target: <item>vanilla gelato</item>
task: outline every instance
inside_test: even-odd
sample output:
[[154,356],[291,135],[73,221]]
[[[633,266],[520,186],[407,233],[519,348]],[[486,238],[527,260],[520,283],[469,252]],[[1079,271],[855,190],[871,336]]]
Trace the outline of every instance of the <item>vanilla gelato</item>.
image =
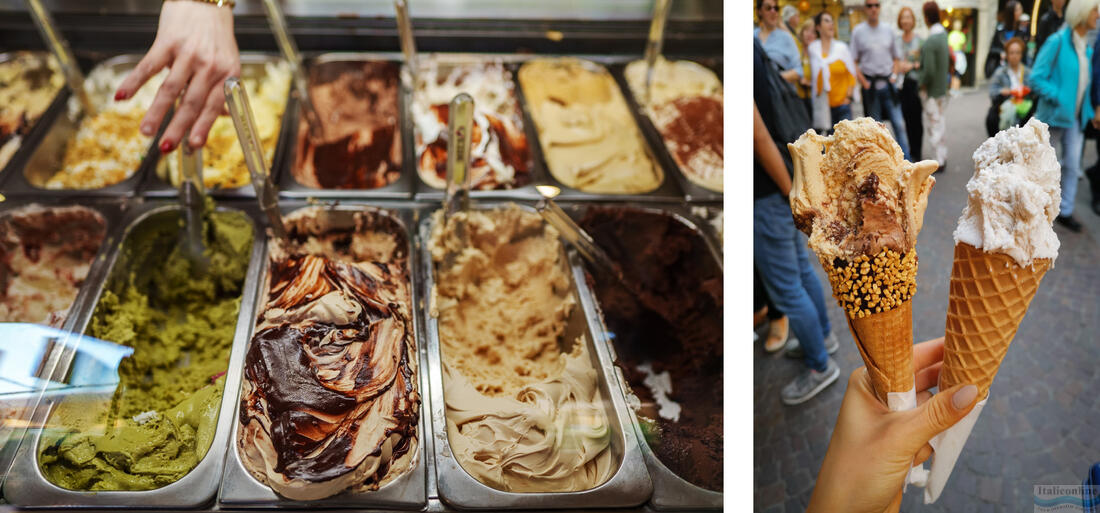
[[967,185],[968,201],[954,233],[956,243],[965,243],[988,252],[1004,253],[1012,257],[1021,266],[1028,266],[1036,259],[1056,259],[1060,243],[1051,225],[1059,213],[1060,193],[1060,166],[1054,149],[1051,144],[1047,125],[1033,118],[1024,126],[1010,128],[985,141],[974,153],[975,173]]

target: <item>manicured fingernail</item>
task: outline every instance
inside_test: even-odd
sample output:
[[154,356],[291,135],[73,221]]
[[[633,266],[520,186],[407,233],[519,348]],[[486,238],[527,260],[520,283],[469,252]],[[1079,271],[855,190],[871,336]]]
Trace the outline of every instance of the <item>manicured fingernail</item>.
[[174,148],[174,143],[173,145],[171,141],[166,140],[162,142],[160,146],[160,150],[162,153],[166,153],[170,151]]
[[953,405],[956,409],[961,410],[966,408],[976,399],[978,392],[977,386],[972,385],[968,385],[958,390],[953,396],[952,401]]
[[114,97],[115,101],[118,101],[123,100],[126,98],[126,94],[122,90],[118,90],[115,95]]
[[151,124],[147,123],[143,123],[140,128],[141,133],[146,136],[151,136],[153,132],[153,128]]

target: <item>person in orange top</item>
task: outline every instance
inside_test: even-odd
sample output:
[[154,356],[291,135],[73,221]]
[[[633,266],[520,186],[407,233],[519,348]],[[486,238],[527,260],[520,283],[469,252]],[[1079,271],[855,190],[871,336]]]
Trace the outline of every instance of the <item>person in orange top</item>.
[[827,100],[829,120],[820,120],[824,111],[821,105],[815,104],[814,126],[828,128],[839,121],[852,118],[851,103],[852,92],[857,84],[856,79],[857,69],[848,47],[844,42],[835,39],[835,27],[833,18],[829,13],[823,11],[814,18],[818,39],[810,44],[808,50],[813,78],[813,94],[815,103]]

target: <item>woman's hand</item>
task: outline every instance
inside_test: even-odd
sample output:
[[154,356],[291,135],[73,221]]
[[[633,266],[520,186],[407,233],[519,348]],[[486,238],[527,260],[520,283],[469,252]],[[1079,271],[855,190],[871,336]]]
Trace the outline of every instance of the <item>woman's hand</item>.
[[869,512],[896,511],[900,505],[902,488],[910,467],[922,463],[930,457],[932,449],[928,441],[963,418],[975,406],[978,390],[974,385],[959,385],[933,396],[928,390],[937,384],[942,365],[943,337],[914,345],[915,383],[918,407],[909,411],[892,412],[876,398],[865,367],[858,368],[850,377],[834,431],[807,512]]
[[1008,88],[1002,88],[1000,91],[1000,95],[1003,96],[1010,96],[1012,93],[1010,89]]
[[180,142],[183,136],[190,130],[189,144],[193,149],[202,146],[213,123],[226,107],[222,84],[227,77],[240,75],[240,59],[233,31],[233,17],[231,9],[193,1],[164,1],[162,8],[156,38],[150,50],[121,84],[115,96],[116,100],[128,99],[150,78],[167,66],[170,70],[141,124],[141,132],[147,136],[153,136],[167,113],[182,95],[182,100],[161,140],[160,147],[162,152],[172,151]]

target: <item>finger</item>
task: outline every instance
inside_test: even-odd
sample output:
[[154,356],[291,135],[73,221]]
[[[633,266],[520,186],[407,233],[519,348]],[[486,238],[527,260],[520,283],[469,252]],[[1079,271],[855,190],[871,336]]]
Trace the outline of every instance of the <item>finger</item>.
[[923,404],[934,395],[929,391],[925,390],[920,392],[916,396],[917,401],[916,403],[918,407]]
[[933,339],[914,345],[914,368],[918,371],[935,363],[943,360],[943,349],[944,337]]
[[161,140],[161,148],[163,152],[166,148],[171,149],[177,146],[187,132],[192,126],[205,105],[210,91],[210,73],[201,70],[188,85],[182,100],[175,112],[170,123]]
[[170,63],[170,53],[167,45],[159,45],[155,43],[120,84],[115,94],[115,101],[123,100],[132,97],[143,84]]
[[[182,56],[173,62],[167,77],[159,89],[142,122],[142,132],[150,136],[159,127],[164,117],[171,108],[191,79],[192,72],[190,58]],[[146,132],[147,127],[152,129]]]
[[908,440],[926,443],[933,437],[956,423],[969,413],[977,401],[978,389],[972,385],[957,385],[950,389],[934,395],[918,408],[905,412],[908,418],[904,423],[904,429]]
[[924,368],[918,371],[915,376],[915,388],[918,392],[927,390],[937,385],[943,364],[942,360]]
[[921,465],[931,457],[933,450],[931,446],[926,443],[916,454],[913,462],[913,466]]
[[209,93],[205,104],[202,111],[191,128],[190,133],[189,144],[191,148],[197,148],[204,145],[208,136],[209,131],[213,124],[221,113],[225,105],[224,96],[224,91],[220,88],[214,87]]

